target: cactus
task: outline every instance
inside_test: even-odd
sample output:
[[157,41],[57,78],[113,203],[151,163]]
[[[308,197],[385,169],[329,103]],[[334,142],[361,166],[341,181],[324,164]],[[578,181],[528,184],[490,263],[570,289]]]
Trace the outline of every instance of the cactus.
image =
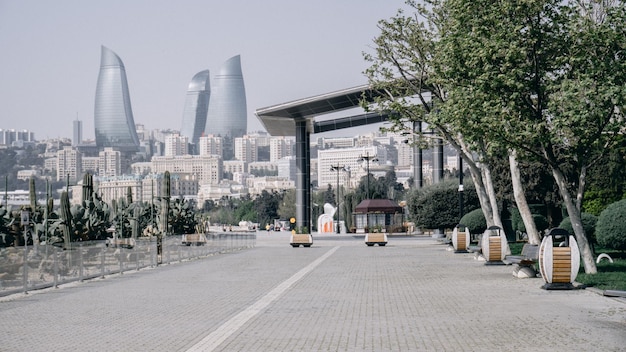
[[37,202],[35,184],[35,178],[31,176],[29,183],[29,194],[31,211],[35,211],[35,210],[37,206]]
[[160,229],[162,234],[166,234],[168,229],[169,206],[169,202],[171,194],[171,184],[170,175],[169,171],[166,171],[163,178],[162,185],[162,189],[163,195],[161,198],[161,204],[160,225]]
[[69,250],[70,244],[70,240],[72,225],[72,214],[71,214],[69,198],[68,194],[65,190],[61,195],[59,213],[60,211],[60,217],[62,221],[62,226],[64,242],[64,248]]
[[132,238],[136,240],[139,236],[140,230],[140,218],[142,209],[139,205],[135,205],[133,208],[133,216],[129,218],[131,229]]
[[127,188],[126,200],[128,205],[132,204],[133,203],[132,188],[133,187],[129,186]]
[[83,178],[82,193],[82,204],[84,204],[88,201],[91,200],[93,192],[93,177],[90,173],[86,173]]

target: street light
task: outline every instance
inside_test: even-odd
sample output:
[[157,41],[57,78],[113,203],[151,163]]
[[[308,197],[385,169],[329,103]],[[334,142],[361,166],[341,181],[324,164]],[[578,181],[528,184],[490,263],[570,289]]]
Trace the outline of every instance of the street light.
[[339,172],[342,171],[348,172],[349,171],[349,167],[344,165],[345,166],[337,165],[331,165],[330,171],[336,171],[337,173],[337,195],[336,199],[337,207],[337,222],[336,233],[340,235],[340,222],[339,197]]
[[367,164],[366,171],[367,171],[366,178],[367,176],[366,183],[366,187],[367,187],[366,191],[367,195],[366,199],[369,199],[369,189],[370,191],[369,182],[369,178],[370,170],[369,165],[370,161],[377,162],[378,158],[374,155],[369,156],[369,151],[368,153],[367,151],[365,156],[361,155],[358,160],[360,162],[366,161],[366,166]]

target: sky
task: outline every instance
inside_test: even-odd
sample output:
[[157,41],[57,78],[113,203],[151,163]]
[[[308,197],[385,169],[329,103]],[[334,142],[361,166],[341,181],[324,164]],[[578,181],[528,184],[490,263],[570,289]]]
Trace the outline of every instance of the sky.
[[187,87],[192,77],[198,72],[209,68],[212,79],[225,61],[240,54],[246,91],[249,132],[263,130],[262,125],[254,113],[257,109],[368,83],[363,71],[370,65],[363,59],[363,52],[374,53],[373,40],[380,34],[377,21],[393,17],[400,8],[407,8],[403,0],[318,0],[314,1],[276,0],[106,0],[0,0],[0,129],[31,130],[37,140],[61,137],[72,138],[72,122],[77,119],[83,121],[83,139],[94,139],[94,104],[102,44],[117,53],[125,65],[135,123],[142,124],[148,129],[169,129],[180,130]]

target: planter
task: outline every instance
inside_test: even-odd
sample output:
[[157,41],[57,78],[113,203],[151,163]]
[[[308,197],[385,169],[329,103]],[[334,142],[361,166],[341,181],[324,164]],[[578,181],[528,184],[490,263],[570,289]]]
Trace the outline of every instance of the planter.
[[300,246],[301,245],[304,247],[311,247],[311,246],[313,242],[312,236],[309,234],[292,234],[290,238],[290,245],[295,248]]
[[387,243],[387,234],[385,233],[366,233],[365,238],[365,244],[368,246],[374,246],[376,243],[380,246],[385,246]]

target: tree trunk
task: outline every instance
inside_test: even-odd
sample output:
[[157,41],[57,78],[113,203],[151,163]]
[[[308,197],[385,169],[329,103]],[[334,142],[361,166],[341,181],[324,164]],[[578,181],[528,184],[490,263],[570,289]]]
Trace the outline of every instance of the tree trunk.
[[483,163],[481,166],[481,171],[484,183],[486,187],[487,193],[489,198],[489,202],[492,210],[493,221],[494,225],[499,227],[503,230],[503,225],[500,216],[496,195],[491,176],[490,169],[488,165]]
[[483,180],[480,169],[472,159],[468,157],[464,154],[465,158],[464,158],[469,168],[470,172],[481,207],[484,216],[488,227],[493,226],[494,224],[493,216],[493,212],[486,189],[484,185]]
[[516,150],[509,150],[509,162],[510,166],[512,183],[515,201],[518,209],[523,221],[528,237],[529,244],[540,245],[541,240],[532,216],[530,209],[526,200],[518,163],[516,159]]
[[597,269],[596,264],[593,258],[593,254],[583,228],[580,211],[576,206],[567,187],[567,182],[562,172],[553,166],[551,166],[553,176],[559,188],[561,195],[566,206],[567,212],[571,222],[583,261],[585,273],[590,274],[597,274]]

